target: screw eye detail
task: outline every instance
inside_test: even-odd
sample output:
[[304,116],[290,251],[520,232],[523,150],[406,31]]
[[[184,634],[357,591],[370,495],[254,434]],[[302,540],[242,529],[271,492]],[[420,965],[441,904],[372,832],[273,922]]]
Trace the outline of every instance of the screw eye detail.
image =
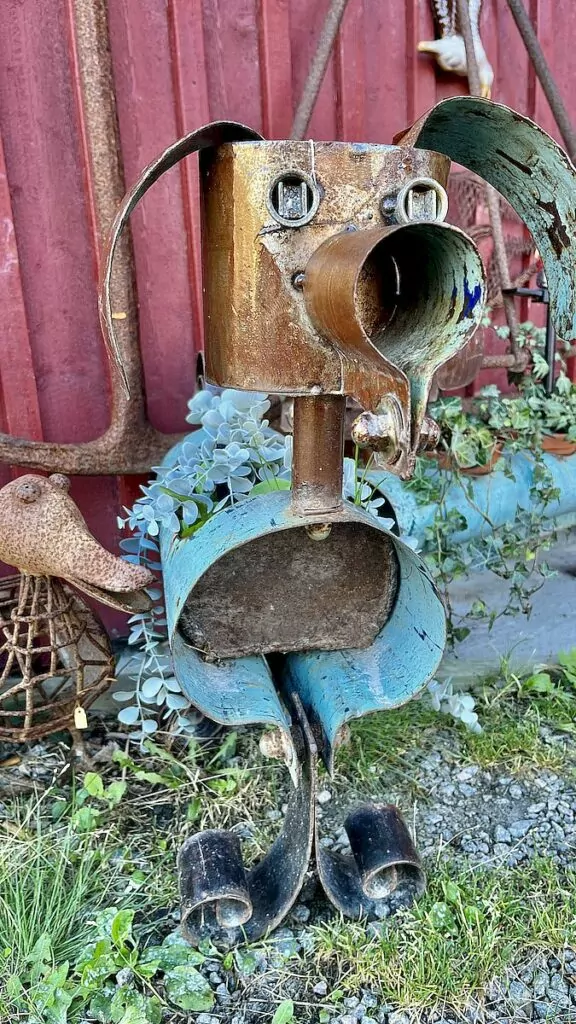
[[283,226],[292,227],[300,227],[310,222],[317,211],[320,199],[319,189],[309,176],[299,171],[294,171],[286,173],[275,179],[269,191],[268,200],[268,209],[274,219]]
[[16,488],[16,494],[21,501],[25,503],[33,503],[41,496],[41,488],[39,484],[34,481],[24,481]]
[[415,221],[428,221],[439,222],[444,221],[448,210],[448,196],[442,185],[433,178],[419,178],[407,182],[399,191],[396,199],[395,214],[398,223],[405,224]]

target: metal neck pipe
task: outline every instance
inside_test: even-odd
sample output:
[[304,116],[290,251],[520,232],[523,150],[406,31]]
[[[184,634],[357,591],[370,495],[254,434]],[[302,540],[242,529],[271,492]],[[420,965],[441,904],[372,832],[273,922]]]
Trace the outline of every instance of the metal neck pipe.
[[295,397],[294,403],[292,490],[293,510],[302,515],[336,511],[342,504],[344,427],[346,400],[344,396],[330,395],[314,397]]

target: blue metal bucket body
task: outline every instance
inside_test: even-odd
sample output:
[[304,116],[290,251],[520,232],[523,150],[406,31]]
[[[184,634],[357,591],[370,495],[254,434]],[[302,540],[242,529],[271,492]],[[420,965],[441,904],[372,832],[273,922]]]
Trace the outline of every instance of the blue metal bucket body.
[[290,718],[282,698],[282,686],[291,686],[300,696],[311,719],[320,723],[330,752],[345,723],[360,716],[399,705],[417,694],[433,675],[441,659],[446,639],[444,608],[423,561],[367,511],[346,501],[343,513],[347,521],[356,521],[386,534],[393,542],[400,568],[398,590],[392,612],[369,648],[334,651],[313,651],[291,654],[285,659],[283,679],[274,679],[266,659],[258,655],[227,659],[211,664],[183,639],[178,627],[180,614],[196,583],[213,563],[231,550],[266,534],[327,521],[326,513],[317,517],[296,515],[292,508],[290,492],[280,491],[251,498],[216,514],[191,537],[183,540],[164,530],[160,536],[168,630],[176,677],[191,702],[211,719],[230,726],[264,723],[280,728],[290,746],[289,734]]

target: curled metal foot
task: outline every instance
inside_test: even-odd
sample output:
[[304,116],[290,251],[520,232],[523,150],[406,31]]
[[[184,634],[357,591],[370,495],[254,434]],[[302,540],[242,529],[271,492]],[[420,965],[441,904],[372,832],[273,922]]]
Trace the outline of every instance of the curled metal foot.
[[317,833],[317,863],[319,876],[328,898],[345,915],[354,919],[377,914],[378,906],[393,895],[398,904],[406,906],[425,890],[426,882],[418,855],[405,822],[398,808],[393,805],[366,805],[361,806],[348,815],[344,824],[350,844],[352,856],[329,852],[320,846]]
[[292,735],[299,757],[298,776],[288,806],[282,831],[264,858],[249,871],[245,872],[239,838],[232,833],[219,830],[211,830],[193,835],[183,845],[178,860],[183,935],[195,946],[206,937],[217,945],[226,947],[257,940],[277,926],[290,910],[301,890],[312,853],[317,750],[298,698],[294,697],[293,704],[294,725]]
[[297,755],[296,776],[282,831],[264,858],[249,871],[245,870],[239,838],[233,833],[220,830],[210,830],[192,835],[183,845],[178,860],[183,935],[194,945],[207,938],[224,948],[257,940],[275,928],[290,911],[303,885],[315,839],[318,875],[328,897],[335,907],[345,915],[356,919],[377,914],[386,901],[390,910],[391,897],[395,908],[409,905],[425,888],[425,877],[408,829],[397,807],[390,805],[362,805],[349,814],[344,823],[352,853],[347,856],[327,851],[320,844],[315,812],[318,748],[298,696],[292,693],[289,702],[292,712],[292,738]]

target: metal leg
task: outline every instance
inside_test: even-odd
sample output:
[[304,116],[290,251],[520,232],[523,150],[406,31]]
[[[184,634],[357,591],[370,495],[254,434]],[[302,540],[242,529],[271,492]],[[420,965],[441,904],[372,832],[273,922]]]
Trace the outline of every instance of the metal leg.
[[325,892],[337,909],[347,916],[357,918],[377,914],[379,903],[382,907],[394,893],[397,904],[407,906],[425,890],[426,882],[418,855],[405,822],[398,808],[393,805],[377,805],[365,804],[350,813],[344,823],[352,851],[352,856],[329,852],[320,845],[318,831],[316,827],[316,846],[318,873]]
[[292,732],[294,742],[299,755],[298,778],[289,803],[282,831],[265,857],[250,872],[245,872],[238,837],[225,831],[211,830],[191,836],[182,847],[178,858],[179,880],[182,908],[182,930],[187,940],[196,946],[203,938],[210,938],[215,944],[228,947],[244,942],[255,941],[276,927],[292,907],[302,887],[311,856],[313,843],[317,750],[298,698],[294,696],[291,701],[294,721]]
[[315,740],[298,696],[292,692],[289,697],[293,718],[292,736],[298,756],[297,780],[288,807],[282,831],[265,857],[249,873],[244,870],[240,841],[232,832],[210,830],[191,836],[183,845],[178,860],[183,934],[194,946],[207,937],[217,945],[227,947],[257,940],[275,928],[289,912],[301,890],[315,843],[318,874],[327,896],[337,909],[353,919],[377,914],[380,907],[394,895],[396,906],[408,906],[425,888],[425,877],[408,829],[397,807],[390,805],[362,805],[347,816],[345,824],[352,852],[349,856],[332,853],[322,847],[315,812],[318,752]]

